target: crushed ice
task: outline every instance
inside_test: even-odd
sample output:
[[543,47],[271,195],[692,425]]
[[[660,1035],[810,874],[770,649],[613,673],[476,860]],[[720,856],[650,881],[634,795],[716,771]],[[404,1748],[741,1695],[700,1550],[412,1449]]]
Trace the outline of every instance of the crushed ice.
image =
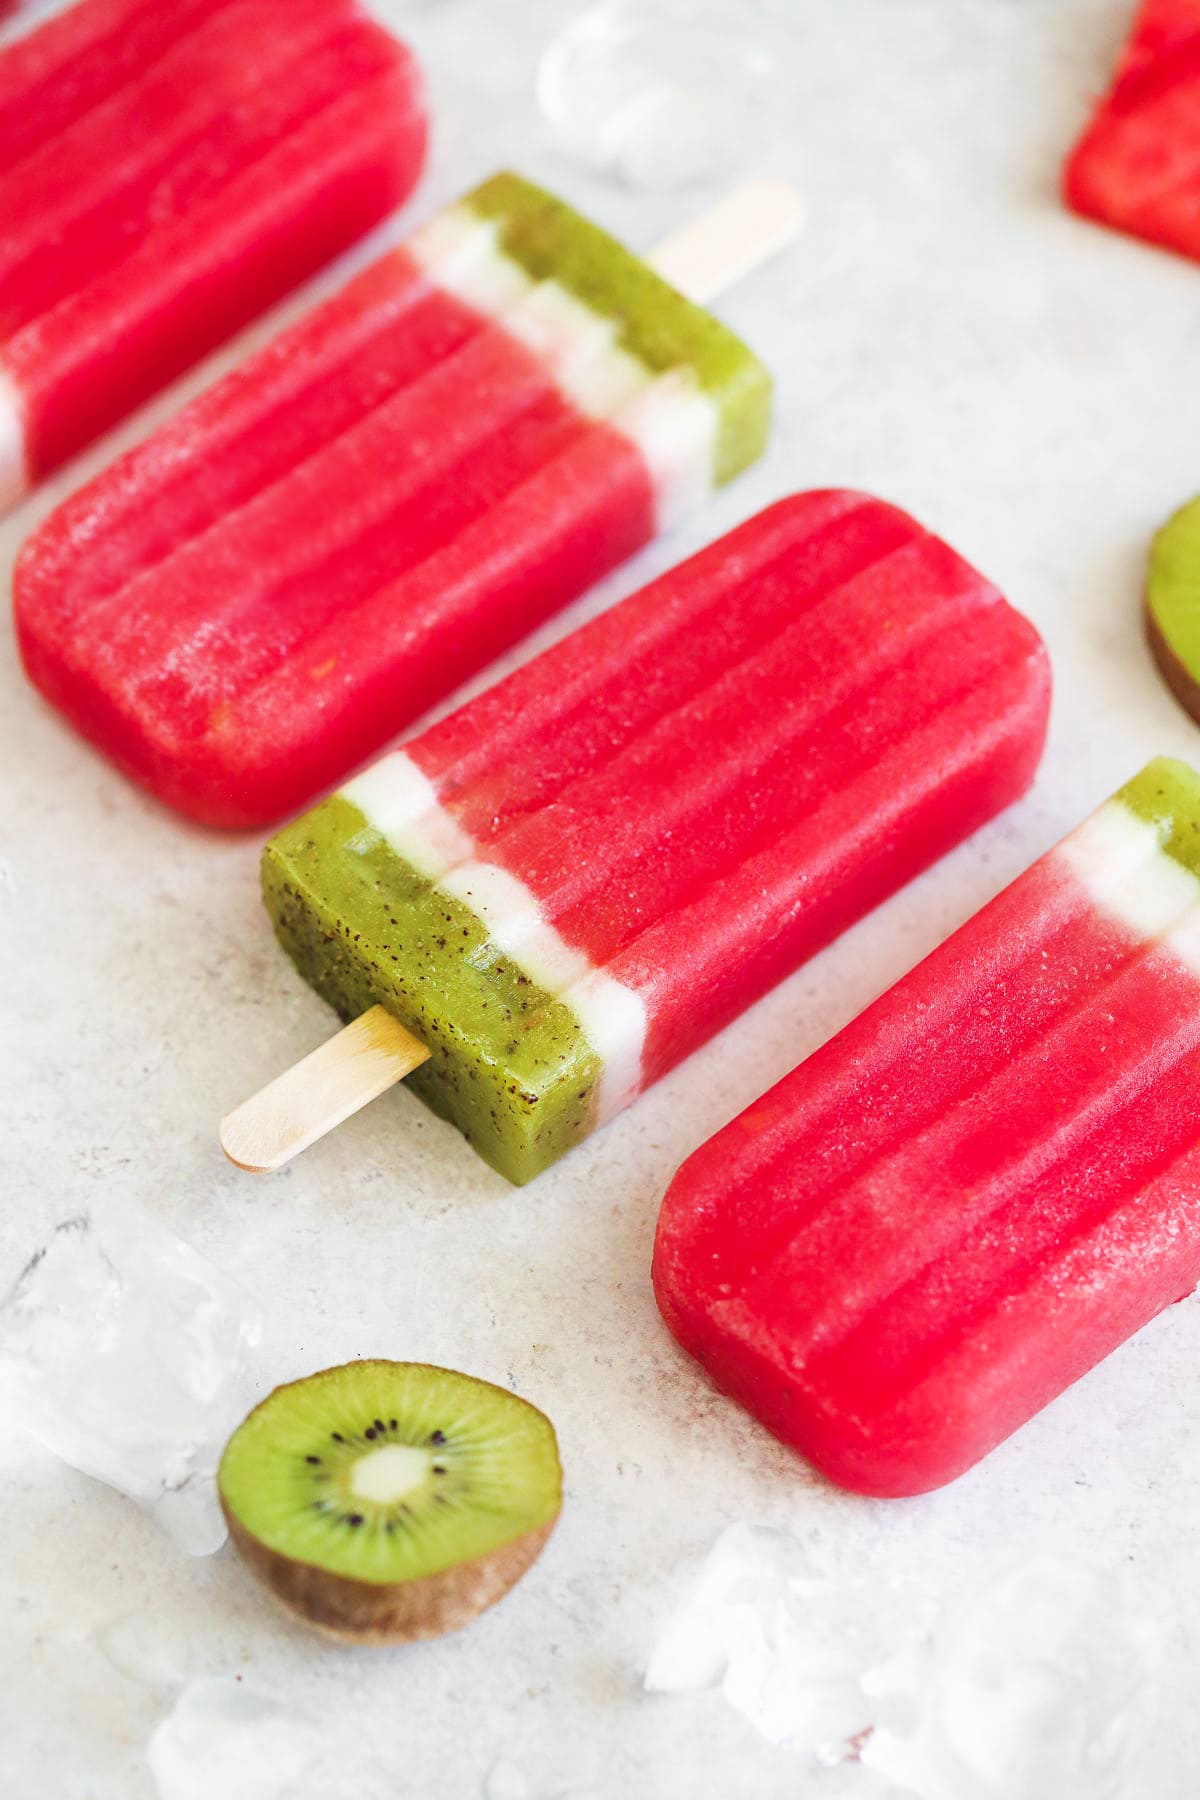
[[1129,1574],[1079,1558],[1047,1554],[1027,1558],[945,1603],[913,1696],[915,1717],[908,1732],[881,1729],[868,1740],[861,1760],[931,1800],[1115,1800],[1143,1800],[1154,1784],[1151,1765],[1157,1726],[1156,1690],[1166,1647],[1161,1624],[1144,1609]]
[[859,1581],[835,1585],[815,1574],[801,1541],[786,1531],[740,1524],[725,1530],[709,1555],[692,1596],[668,1626],[651,1657],[645,1683],[651,1690],[676,1692],[719,1685],[726,1699],[772,1741],[810,1752],[821,1762],[832,1763],[849,1757],[853,1743],[877,1721],[878,1704],[862,1685],[865,1672],[881,1667],[914,1643],[932,1620],[932,1599],[912,1584]]
[[215,1552],[226,1538],[213,1479],[223,1443],[245,1409],[247,1367],[262,1330],[260,1310],[241,1286],[138,1207],[110,1197],[91,1211],[58,1225],[0,1304],[0,1421],[20,1425],[70,1465],[105,1482],[148,1509],[182,1548],[198,1556]]
[[875,1578],[836,1582],[815,1572],[803,1544],[787,1530],[736,1524],[719,1537],[690,1596],[665,1630],[650,1659],[645,1686],[670,1693],[714,1686],[770,1740],[806,1752],[821,1766],[854,1762],[921,1800],[1112,1800],[1144,1800],[1143,1782],[1156,1731],[1156,1684],[1164,1650],[1163,1631],[1124,1573],[1073,1556],[1037,1555],[1001,1570],[969,1591],[942,1593],[922,1584]]
[[772,133],[782,106],[769,7],[761,2],[753,15],[717,0],[603,0],[578,16],[555,38],[543,56],[537,77],[540,107],[567,149],[581,160],[634,186],[668,188],[717,177],[727,181],[750,162],[770,167]]

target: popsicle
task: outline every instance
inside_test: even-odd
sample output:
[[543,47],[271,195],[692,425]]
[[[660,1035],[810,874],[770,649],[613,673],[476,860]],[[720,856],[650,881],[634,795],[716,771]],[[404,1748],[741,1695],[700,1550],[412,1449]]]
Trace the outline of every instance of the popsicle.
[[419,75],[409,52],[350,0],[79,0],[0,51],[0,506],[11,505],[35,482],[372,226],[405,198],[421,167],[426,127]]
[[1110,89],[1069,157],[1064,172],[1064,195],[1075,211],[1193,258],[1200,258],[1200,20],[1200,0],[1142,0]]
[[[572,635],[353,780],[267,844],[263,891],[279,938],[306,979],[356,1027],[395,1019],[423,1058],[410,1085],[508,1179],[524,1183],[621,1108],[839,932],[1023,792],[1043,747],[1050,681],[1044,650],[1033,628],[961,557],[896,507],[851,491],[817,491],[781,501]],[[302,1101],[287,1077],[224,1122],[224,1148],[244,1166],[273,1167],[314,1135],[307,1124],[323,1083],[306,1071]],[[362,1098],[385,1084],[373,1045]],[[328,1100],[329,1123],[350,1111],[340,1090]]]
[[[757,457],[767,434],[771,382],[762,364],[717,319],[572,209],[514,174],[486,181],[201,398],[61,509],[25,549],[15,575],[19,640],[30,676],[87,736],[167,802],[208,823],[239,828],[276,820],[330,786],[455,686]],[[712,238],[732,238],[733,271],[795,227],[795,195],[762,183],[717,213],[714,234],[670,239],[655,261],[710,281]]]
[[918,1494],[959,1476],[1165,1307],[1187,1294],[1200,1276],[1200,1160],[1195,1113],[1200,1070],[1200,779],[1186,764],[1156,760],[858,1018],[685,1162],[663,1201],[654,1254],[654,1288],[669,1327],[716,1381],[839,1484],[876,1496]]

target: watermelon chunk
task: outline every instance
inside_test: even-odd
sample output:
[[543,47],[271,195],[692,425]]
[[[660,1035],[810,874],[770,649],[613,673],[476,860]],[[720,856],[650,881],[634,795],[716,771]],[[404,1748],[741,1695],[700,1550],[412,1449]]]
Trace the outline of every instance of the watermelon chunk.
[[1066,201],[1078,213],[1193,258],[1200,259],[1200,0],[1143,0],[1109,91],[1067,161],[1062,182]]

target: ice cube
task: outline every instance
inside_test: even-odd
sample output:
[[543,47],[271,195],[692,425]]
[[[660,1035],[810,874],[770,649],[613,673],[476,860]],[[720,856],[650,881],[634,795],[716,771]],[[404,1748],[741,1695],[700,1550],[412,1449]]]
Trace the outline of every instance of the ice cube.
[[213,1480],[222,1445],[245,1408],[248,1363],[262,1330],[261,1311],[241,1286],[131,1202],[110,1197],[90,1211],[59,1224],[0,1304],[0,1417],[23,1427],[70,1465],[111,1485],[149,1510],[183,1549],[200,1556],[217,1550],[226,1536]]
[[650,1659],[646,1687],[674,1692],[713,1685],[769,1739],[809,1752],[820,1764],[860,1763],[865,1781],[875,1777],[928,1800],[1142,1800],[1153,1782],[1168,1620],[1125,1571],[1055,1554],[1032,1555],[967,1589],[936,1592],[920,1584],[873,1577],[844,1582],[814,1574],[803,1544],[787,1531],[738,1524],[718,1538],[690,1598],[665,1631]]
[[711,1551],[693,1593],[659,1639],[646,1672],[647,1689],[676,1692],[720,1684],[724,1697],[772,1741],[807,1751],[826,1766],[853,1759],[880,1710],[864,1684],[870,1673],[893,1662],[925,1634],[934,1609],[931,1597],[915,1584],[874,1578],[832,1583],[815,1572],[804,1544],[786,1529],[738,1524],[725,1530]]
[[1165,1652],[1165,1632],[1127,1572],[1073,1557],[1045,1553],[1024,1559],[946,1605],[919,1695],[916,1728],[902,1734],[881,1727],[865,1745],[862,1762],[914,1789],[925,1800],[1139,1800],[1155,1788],[1151,1767],[1157,1733],[1156,1692]]
[[169,1716],[158,1726],[147,1747],[147,1759],[162,1800],[285,1800],[310,1775],[322,1741],[314,1727],[275,1700],[251,1688],[234,1676],[220,1676],[195,1680],[181,1692]]
[[537,78],[541,109],[574,156],[635,186],[672,187],[717,176],[726,181],[751,159],[766,169],[781,100],[769,7],[761,0],[754,14],[720,0],[603,0],[570,23],[545,51]]

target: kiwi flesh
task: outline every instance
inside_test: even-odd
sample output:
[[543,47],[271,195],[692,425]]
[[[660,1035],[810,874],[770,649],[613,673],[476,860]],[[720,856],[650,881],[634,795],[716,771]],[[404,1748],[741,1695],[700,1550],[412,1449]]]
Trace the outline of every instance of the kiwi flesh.
[[427,1364],[362,1359],[277,1388],[239,1426],[224,1451],[218,1473],[218,1491],[233,1542],[250,1567],[285,1606],[324,1633],[345,1641],[382,1644],[434,1637],[463,1626],[501,1598],[536,1560],[556,1521],[561,1507],[561,1470],[553,1425],[536,1407],[492,1383]]
[[1155,535],[1145,596],[1146,624],[1150,645],[1161,672],[1172,692],[1193,718],[1200,722],[1200,496],[1177,511]]

